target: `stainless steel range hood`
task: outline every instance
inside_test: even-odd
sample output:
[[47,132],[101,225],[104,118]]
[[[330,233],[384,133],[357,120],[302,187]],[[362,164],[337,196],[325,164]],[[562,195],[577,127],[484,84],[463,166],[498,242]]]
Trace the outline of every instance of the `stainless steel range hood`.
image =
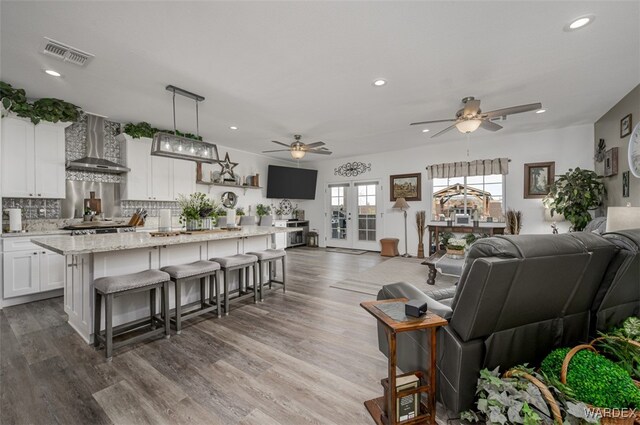
[[131,170],[126,167],[109,160],[105,159],[104,150],[104,117],[87,114],[87,130],[86,134],[87,152],[87,156],[83,158],[71,161],[67,161],[66,166],[66,170],[83,171],[87,171],[118,174],[129,172]]

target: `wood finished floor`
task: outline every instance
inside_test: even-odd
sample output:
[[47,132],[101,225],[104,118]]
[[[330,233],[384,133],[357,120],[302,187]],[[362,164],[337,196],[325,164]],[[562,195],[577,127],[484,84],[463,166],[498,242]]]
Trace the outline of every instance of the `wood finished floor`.
[[377,349],[375,320],[359,307],[359,302],[374,297],[328,287],[353,273],[365,270],[385,260],[376,254],[353,255],[327,252],[321,249],[298,248],[289,251],[287,294],[275,290],[267,295],[264,302],[256,305],[251,302],[235,306],[229,316],[219,319],[206,315],[187,323],[180,335],[139,344],[116,352],[112,362],[106,362],[103,351],[94,351],[67,325],[61,297],[8,308],[0,311],[0,424],[11,424],[250,424],[373,424],[362,403],[381,394],[380,378],[386,376],[386,359]]

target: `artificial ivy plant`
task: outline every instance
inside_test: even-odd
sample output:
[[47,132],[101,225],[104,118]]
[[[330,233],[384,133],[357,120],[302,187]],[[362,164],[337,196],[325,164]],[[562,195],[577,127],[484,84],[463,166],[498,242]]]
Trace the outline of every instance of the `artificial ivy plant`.
[[557,213],[563,215],[571,224],[572,231],[582,231],[591,219],[590,210],[600,206],[606,194],[606,189],[602,180],[602,176],[597,175],[593,170],[586,170],[579,168],[569,170],[569,171],[560,177],[551,185],[549,194],[543,200],[545,207],[549,208],[552,215]]
[[183,133],[177,130],[177,131],[160,129],[153,127],[147,122],[140,122],[136,124],[132,123],[127,123],[124,127],[124,132],[133,138],[139,138],[144,137],[149,138],[153,138],[155,133],[159,132],[170,133],[174,133],[179,136],[188,138],[196,140],[202,140],[202,136],[197,136],[191,133]]
[[73,122],[77,121],[82,110],[77,106],[59,99],[51,98],[42,98],[33,102],[28,101],[25,90],[20,88],[14,88],[10,84],[0,81],[0,98],[3,108],[8,112],[15,113],[18,117],[29,118],[33,124],[37,124],[41,121],[55,122]]

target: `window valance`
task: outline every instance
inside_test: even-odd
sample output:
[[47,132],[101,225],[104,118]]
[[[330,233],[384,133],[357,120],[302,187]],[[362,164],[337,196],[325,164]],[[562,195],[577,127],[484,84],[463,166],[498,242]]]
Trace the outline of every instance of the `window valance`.
[[508,164],[510,160],[507,158],[491,159],[470,161],[435,164],[426,167],[428,174],[428,179],[440,178],[467,177],[486,175],[495,175],[497,174],[504,175],[508,174]]

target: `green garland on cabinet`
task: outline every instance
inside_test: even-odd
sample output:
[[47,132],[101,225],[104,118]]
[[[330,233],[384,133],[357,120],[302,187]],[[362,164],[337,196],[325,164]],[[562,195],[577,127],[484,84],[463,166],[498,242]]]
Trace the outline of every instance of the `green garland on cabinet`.
[[179,136],[196,140],[202,140],[202,136],[197,136],[191,133],[183,133],[179,131],[167,130],[160,129],[152,127],[149,123],[145,122],[140,122],[136,124],[132,123],[125,124],[124,128],[124,132],[130,136],[134,139],[144,137],[149,138],[153,138],[155,133],[160,132],[168,133],[172,134],[174,133]]
[[81,109],[75,105],[56,98],[42,98],[32,102],[28,101],[25,90],[20,88],[14,88],[10,84],[0,81],[0,101],[5,111],[15,113],[18,117],[29,118],[33,124],[37,124],[41,121],[46,121],[55,123],[60,122],[73,122],[77,121],[81,113]]

